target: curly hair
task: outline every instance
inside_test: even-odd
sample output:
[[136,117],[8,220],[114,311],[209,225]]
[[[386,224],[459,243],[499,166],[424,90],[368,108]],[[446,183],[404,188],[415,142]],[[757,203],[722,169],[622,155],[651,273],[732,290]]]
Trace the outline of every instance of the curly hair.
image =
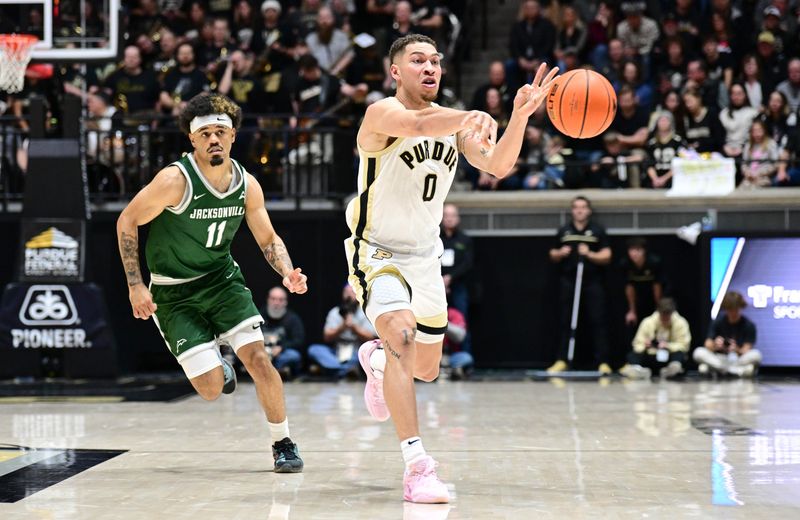
[[402,53],[408,45],[416,43],[426,43],[431,45],[436,49],[436,42],[431,38],[425,35],[419,34],[408,34],[408,35],[401,37],[394,41],[389,50],[389,57],[390,63],[394,63],[394,59],[396,55]]
[[234,130],[240,128],[242,120],[242,110],[236,103],[226,96],[219,94],[211,94],[203,93],[195,96],[189,101],[179,116],[179,126],[181,130],[188,135],[190,132],[190,123],[195,117],[221,113],[226,114],[231,118]]

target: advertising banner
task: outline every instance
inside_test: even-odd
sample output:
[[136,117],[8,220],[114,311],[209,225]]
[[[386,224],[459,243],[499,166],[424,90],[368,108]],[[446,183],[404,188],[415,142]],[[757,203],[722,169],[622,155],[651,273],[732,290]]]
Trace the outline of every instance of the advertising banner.
[[21,247],[19,263],[18,280],[24,282],[81,282],[84,278],[85,250],[85,221],[69,219],[24,219],[21,226]]

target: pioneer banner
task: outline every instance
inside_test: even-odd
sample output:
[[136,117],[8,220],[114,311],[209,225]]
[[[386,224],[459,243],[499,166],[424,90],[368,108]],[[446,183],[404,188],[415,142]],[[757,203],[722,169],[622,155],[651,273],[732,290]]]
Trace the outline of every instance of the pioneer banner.
[[[14,352],[26,357],[36,352],[59,352],[64,361],[64,376],[71,377],[112,375],[116,372],[115,344],[112,330],[109,323],[102,289],[93,284],[35,284],[13,283],[6,286],[0,301],[0,351],[5,359],[12,360]],[[0,367],[0,375],[7,372]],[[18,373],[15,375],[36,375]]]

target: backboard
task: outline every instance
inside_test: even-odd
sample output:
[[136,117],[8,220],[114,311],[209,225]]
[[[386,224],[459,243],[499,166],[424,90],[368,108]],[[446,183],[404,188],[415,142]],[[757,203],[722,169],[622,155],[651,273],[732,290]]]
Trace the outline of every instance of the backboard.
[[33,34],[41,40],[33,47],[32,59],[37,61],[78,62],[116,58],[118,53],[120,0],[0,0],[0,33],[12,33]]

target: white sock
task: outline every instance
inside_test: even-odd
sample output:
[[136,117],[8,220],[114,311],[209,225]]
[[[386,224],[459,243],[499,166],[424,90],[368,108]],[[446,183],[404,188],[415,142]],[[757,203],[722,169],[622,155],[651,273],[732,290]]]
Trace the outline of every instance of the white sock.
[[402,441],[401,446],[403,457],[406,467],[410,467],[411,465],[425,457],[426,453],[420,437],[416,436]]
[[280,423],[274,423],[268,422],[271,437],[273,444],[290,436],[288,424],[288,417]]
[[373,351],[370,357],[370,365],[374,372],[374,374],[377,378],[382,379],[384,373],[386,361],[385,350],[381,347],[380,347]]

